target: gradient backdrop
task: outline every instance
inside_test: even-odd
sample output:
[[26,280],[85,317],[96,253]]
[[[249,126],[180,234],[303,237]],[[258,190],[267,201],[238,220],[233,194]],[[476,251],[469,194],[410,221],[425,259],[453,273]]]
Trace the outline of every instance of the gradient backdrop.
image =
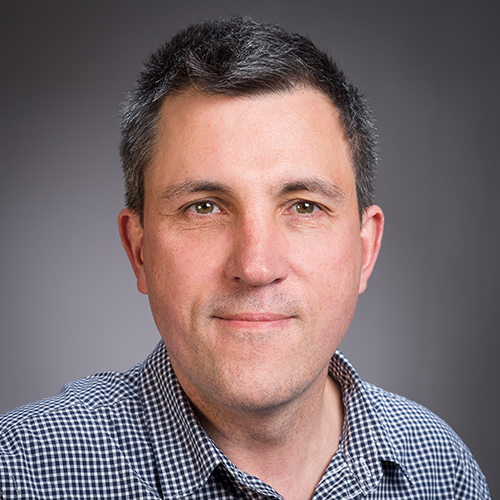
[[364,379],[420,402],[448,421],[471,448],[489,480],[493,497],[500,496],[499,466],[500,432],[499,356],[500,206],[500,3],[492,1],[246,0],[29,1],[4,2],[0,10],[0,171],[0,297],[0,412],[55,393],[65,382],[105,369],[125,370],[143,359],[159,340],[145,297],[136,292],[135,281],[117,234],[116,217],[122,206],[122,181],[117,151],[119,107],[147,54],[175,30],[198,19],[237,12],[280,24],[310,36],[317,45],[328,50],[368,96],[377,117],[382,150],[376,199],[386,213],[386,232],[380,259],[342,348]]

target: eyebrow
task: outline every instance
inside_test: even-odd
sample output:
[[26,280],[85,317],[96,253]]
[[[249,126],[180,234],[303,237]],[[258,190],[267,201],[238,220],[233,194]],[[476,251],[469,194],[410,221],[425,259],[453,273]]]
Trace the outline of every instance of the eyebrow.
[[234,195],[234,193],[232,189],[225,185],[220,183],[206,180],[189,180],[184,182],[175,183],[167,188],[163,193],[161,197],[163,199],[168,199],[194,193],[203,192],[215,192],[229,196]]
[[[228,186],[218,182],[206,180],[189,180],[175,183],[164,190],[161,197],[162,199],[167,200],[193,193],[206,192],[219,193],[228,196],[236,196],[234,191]],[[285,183],[278,192],[279,196],[300,191],[304,191],[319,194],[337,202],[345,198],[341,189],[334,184],[315,178],[305,178]]]
[[304,191],[319,194],[337,202],[344,199],[344,194],[340,188],[336,185],[322,180],[311,178],[306,178],[293,181],[287,183],[280,189],[280,195],[284,195],[290,193],[300,191]]

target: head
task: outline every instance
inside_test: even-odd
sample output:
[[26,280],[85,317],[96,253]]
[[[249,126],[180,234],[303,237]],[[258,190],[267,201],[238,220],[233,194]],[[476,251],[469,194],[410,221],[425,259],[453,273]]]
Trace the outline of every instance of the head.
[[126,205],[139,215],[142,222],[144,206],[144,174],[154,155],[158,129],[159,113],[165,100],[171,95],[184,92],[200,92],[208,95],[251,96],[283,92],[306,87],[320,91],[330,99],[338,112],[349,148],[356,181],[356,193],[360,218],[366,208],[373,204],[375,169],[377,157],[377,141],[371,113],[362,95],[326,53],[316,48],[308,38],[287,31],[279,26],[256,21],[249,18],[234,17],[195,24],[181,31],[150,56],[133,91],[124,105],[122,116],[122,134],[120,148],[126,187]]
[[363,292],[377,256],[383,228],[382,211],[371,203],[374,159],[373,129],[363,100],[332,63],[307,40],[276,27],[238,18],[189,27],[153,55],[126,107],[122,150],[128,187],[128,206],[119,215],[120,234],[142,293],[148,294],[152,312],[180,383],[196,408],[257,412],[281,408],[318,393],[327,379],[329,361],[349,327],[359,293]]

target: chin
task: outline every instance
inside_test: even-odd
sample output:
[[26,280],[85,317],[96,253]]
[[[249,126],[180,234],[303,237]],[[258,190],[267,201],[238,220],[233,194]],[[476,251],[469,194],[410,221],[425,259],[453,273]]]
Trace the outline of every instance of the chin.
[[248,413],[263,412],[272,412],[300,398],[306,390],[311,385],[310,381],[300,383],[299,381],[294,379],[286,381],[281,378],[273,382],[268,376],[264,381],[262,378],[263,373],[259,373],[258,377],[247,375],[240,384],[236,384],[237,380],[233,378],[227,386],[219,392],[219,400],[225,405],[237,411]]

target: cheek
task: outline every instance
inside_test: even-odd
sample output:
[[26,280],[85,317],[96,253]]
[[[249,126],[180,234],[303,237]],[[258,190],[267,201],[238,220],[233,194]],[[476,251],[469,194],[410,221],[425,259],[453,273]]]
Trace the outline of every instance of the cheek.
[[145,245],[144,254],[145,270],[150,307],[157,327],[166,344],[169,351],[177,351],[177,342],[184,338],[191,324],[191,316],[190,312],[197,300],[196,293],[203,289],[199,282],[201,273],[197,266],[198,262],[195,252],[170,238],[150,238]]
[[341,331],[348,328],[357,302],[361,270],[361,243],[358,232],[352,233],[341,241],[337,238],[331,238],[316,246],[313,254],[306,259],[302,257],[301,261],[308,264],[302,270],[309,282],[308,290],[311,295],[309,300],[313,303],[319,319],[324,319],[328,328],[328,324],[336,330]]
[[353,290],[357,290],[360,277],[362,258],[362,251],[359,227],[348,229],[333,231],[326,237],[312,239],[309,245],[292,245],[295,250],[294,259],[297,267],[301,267],[304,276],[314,276],[316,281],[320,283],[322,288],[334,288],[333,293],[337,294],[343,291],[350,294]]
[[215,259],[220,253],[208,242],[170,234],[151,234],[144,244],[144,257],[146,277],[150,299],[163,309],[181,310],[191,303],[197,300],[196,295],[203,295],[210,283],[215,283],[218,264]]

